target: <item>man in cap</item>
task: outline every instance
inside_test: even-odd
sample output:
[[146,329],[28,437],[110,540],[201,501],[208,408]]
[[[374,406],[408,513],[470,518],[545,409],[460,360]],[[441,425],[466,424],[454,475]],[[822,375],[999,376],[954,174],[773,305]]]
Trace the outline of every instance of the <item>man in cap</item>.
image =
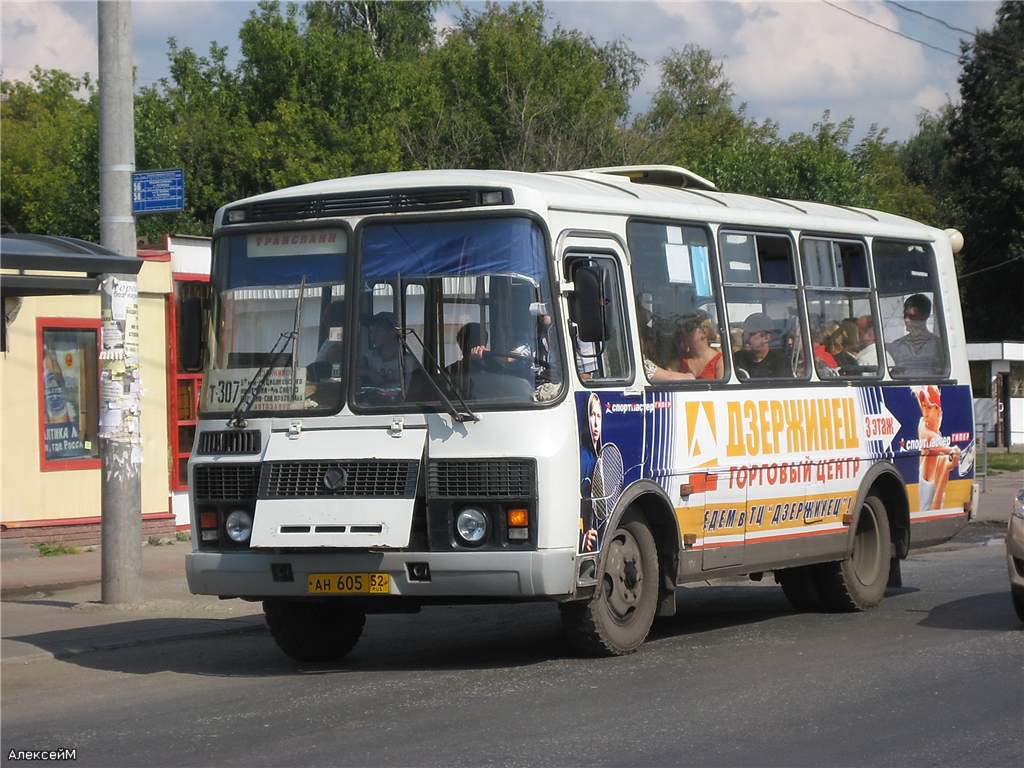
[[763,312],[757,312],[748,316],[743,325],[743,348],[734,354],[734,361],[741,379],[750,378],[774,378],[789,377],[791,373],[785,355],[778,349],[779,325]]

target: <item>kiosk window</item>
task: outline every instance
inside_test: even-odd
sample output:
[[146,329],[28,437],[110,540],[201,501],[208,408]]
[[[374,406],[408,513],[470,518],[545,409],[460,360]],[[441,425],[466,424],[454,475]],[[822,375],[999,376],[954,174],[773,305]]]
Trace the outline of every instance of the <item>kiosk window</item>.
[[40,401],[40,430],[41,464],[43,469],[78,469],[98,467],[98,321],[52,321],[40,320],[38,374]]

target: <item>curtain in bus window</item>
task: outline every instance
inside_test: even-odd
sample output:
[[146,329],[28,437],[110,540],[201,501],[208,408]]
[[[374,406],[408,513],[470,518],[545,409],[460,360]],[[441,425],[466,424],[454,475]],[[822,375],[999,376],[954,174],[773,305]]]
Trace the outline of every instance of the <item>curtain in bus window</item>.
[[363,237],[361,274],[363,279],[391,278],[398,273],[407,278],[453,275],[519,274],[539,279],[546,276],[544,242],[540,231],[529,219],[504,219],[445,221],[390,226],[378,224],[367,228]]

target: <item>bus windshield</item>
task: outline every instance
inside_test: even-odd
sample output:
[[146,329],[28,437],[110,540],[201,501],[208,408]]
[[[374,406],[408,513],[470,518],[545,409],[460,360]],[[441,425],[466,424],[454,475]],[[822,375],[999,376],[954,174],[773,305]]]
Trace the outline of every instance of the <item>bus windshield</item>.
[[214,268],[214,327],[211,342],[211,365],[203,390],[202,404],[204,412],[231,412],[270,368],[268,375],[251,398],[250,413],[281,412],[335,412],[341,408],[344,389],[344,360],[345,276],[347,272],[348,234],[343,228],[317,228],[230,235],[217,240]]
[[362,232],[359,274],[359,329],[354,377],[354,407],[370,409],[379,408],[438,406],[440,395],[478,407],[542,403],[556,399],[562,387],[561,351],[554,325],[549,271],[543,233],[525,217],[369,224]]

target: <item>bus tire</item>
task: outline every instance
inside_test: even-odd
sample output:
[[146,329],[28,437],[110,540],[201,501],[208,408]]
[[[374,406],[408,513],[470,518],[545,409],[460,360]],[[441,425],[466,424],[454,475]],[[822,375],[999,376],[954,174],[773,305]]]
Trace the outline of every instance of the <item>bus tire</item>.
[[309,602],[282,600],[264,600],[263,605],[266,623],[278,647],[288,656],[296,661],[310,663],[325,663],[341,659],[353,649],[361,636],[365,623],[365,610],[340,602]]
[[659,568],[657,548],[652,533],[641,516],[628,513],[602,547],[600,578],[594,596],[586,601],[566,603],[560,606],[562,622],[568,644],[578,653],[594,656],[618,656],[634,652],[645,641],[653,622],[659,598]]
[[775,571],[776,582],[780,585],[786,597],[794,609],[801,612],[819,612],[825,610],[825,603],[820,592],[817,572],[818,566],[811,565],[782,569]]
[[817,567],[819,589],[827,609],[838,612],[854,612],[869,609],[879,604],[884,596],[888,582],[891,557],[891,534],[886,509],[880,498],[869,494],[864,500],[858,518],[850,555],[843,560],[824,564]]

